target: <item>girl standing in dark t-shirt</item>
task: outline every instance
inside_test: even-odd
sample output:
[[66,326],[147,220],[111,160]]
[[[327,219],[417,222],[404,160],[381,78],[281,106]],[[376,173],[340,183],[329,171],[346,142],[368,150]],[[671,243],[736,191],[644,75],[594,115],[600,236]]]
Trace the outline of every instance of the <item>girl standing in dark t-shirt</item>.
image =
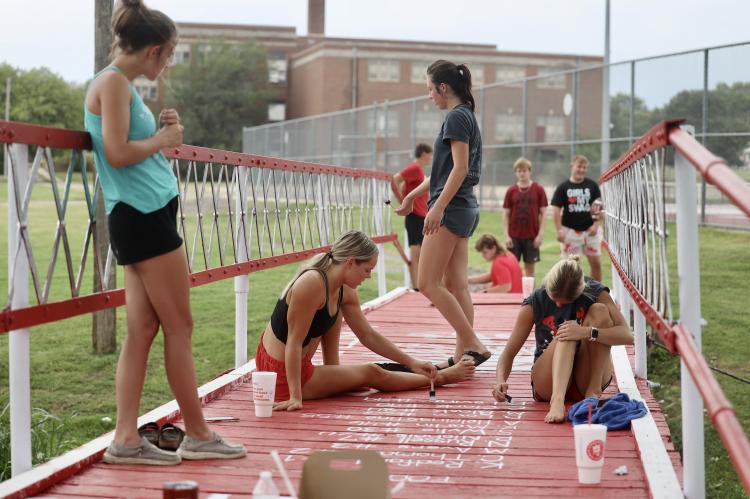
[[492,394],[499,401],[505,401],[508,388],[508,380],[514,360],[534,326],[536,343],[531,379],[534,400],[550,402],[550,408],[544,422],[556,423],[565,421],[565,400],[576,401],[593,396],[599,396],[611,381],[613,369],[609,349],[614,345],[633,344],[633,336],[624,318],[610,296],[607,288],[593,279],[584,278],[577,254],[555,264],[546,276],[542,287],[536,290],[524,300],[509,340],[498,361],[497,368],[497,381]]
[[482,142],[478,124],[474,114],[474,99],[471,93],[471,75],[466,65],[456,65],[448,61],[438,60],[427,69],[427,81],[430,97],[438,108],[449,110],[434,144],[431,176],[405,197],[397,213],[402,216],[411,213],[414,198],[429,190],[429,209],[424,222],[424,235],[418,272],[419,289],[436,307],[455,330],[457,337],[454,355],[448,359],[448,366],[466,356],[471,357],[477,366],[489,359],[491,354],[473,331],[473,306],[468,288],[468,239],[473,233],[479,221],[479,205],[472,189],[480,179]]

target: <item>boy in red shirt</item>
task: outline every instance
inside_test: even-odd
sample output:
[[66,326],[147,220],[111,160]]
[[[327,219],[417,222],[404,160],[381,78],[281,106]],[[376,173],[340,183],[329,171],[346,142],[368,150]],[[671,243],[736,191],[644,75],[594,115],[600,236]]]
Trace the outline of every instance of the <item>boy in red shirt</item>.
[[483,234],[477,241],[475,249],[481,253],[485,260],[492,262],[491,270],[487,273],[469,277],[469,284],[491,283],[481,291],[487,293],[522,293],[522,275],[520,265],[516,257],[497,241],[495,237],[489,234]]
[[[421,142],[415,149],[415,160],[392,177],[391,187],[397,199],[402,202],[405,196],[421,184],[425,177],[424,168],[432,163],[432,147]],[[411,263],[409,267],[412,285],[416,287],[420,253],[423,238],[423,231],[424,219],[428,211],[427,201],[429,193],[425,192],[424,194],[415,198],[412,212],[405,217],[405,225],[407,233]]]
[[505,235],[507,248],[511,251],[519,261],[523,255],[526,277],[534,277],[535,273],[534,269],[535,265],[540,259],[539,249],[542,243],[545,225],[546,213],[548,203],[545,191],[540,184],[531,180],[531,162],[525,158],[519,158],[515,163],[513,168],[517,178],[517,183],[510,187],[506,192],[503,205],[506,216]]

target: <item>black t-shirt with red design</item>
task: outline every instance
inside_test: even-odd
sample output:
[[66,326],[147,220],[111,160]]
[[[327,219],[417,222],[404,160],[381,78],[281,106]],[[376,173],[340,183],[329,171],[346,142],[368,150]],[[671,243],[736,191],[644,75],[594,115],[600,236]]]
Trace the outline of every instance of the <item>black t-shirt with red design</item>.
[[594,222],[591,213],[591,204],[597,199],[601,197],[600,189],[597,183],[589,178],[585,178],[581,183],[574,183],[568,180],[558,185],[554,193],[550,205],[562,208],[562,225],[569,228],[579,231],[588,230]]
[[589,277],[585,277],[585,288],[583,294],[573,302],[558,308],[548,295],[544,287],[537,288],[532,294],[525,298],[522,305],[532,305],[536,339],[535,360],[540,356],[551,341],[559,326],[564,322],[570,320],[575,320],[581,323],[585,317],[590,306],[598,301],[598,296],[604,291],[609,292],[609,288]]

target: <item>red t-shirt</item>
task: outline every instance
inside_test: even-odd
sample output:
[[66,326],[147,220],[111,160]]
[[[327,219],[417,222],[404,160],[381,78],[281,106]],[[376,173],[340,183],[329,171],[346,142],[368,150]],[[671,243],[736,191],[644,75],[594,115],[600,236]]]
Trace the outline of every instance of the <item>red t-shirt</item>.
[[503,205],[504,209],[510,209],[510,216],[507,222],[509,225],[508,230],[511,238],[520,239],[533,239],[538,235],[539,229],[539,213],[540,209],[548,205],[546,194],[542,186],[536,182],[532,182],[530,186],[524,189],[520,189],[517,184],[512,185],[506,192]]
[[510,282],[512,286],[508,293],[522,293],[522,274],[520,265],[517,259],[513,253],[507,252],[506,254],[496,256],[492,263],[491,272],[492,282],[493,286],[504,284]]
[[[424,181],[425,177],[424,171],[421,165],[416,160],[402,169],[400,173],[405,182],[405,190],[404,195],[406,195],[416,188]],[[423,193],[425,194],[419,196],[414,200],[412,213],[421,217],[425,217],[428,211],[428,207],[427,203],[428,197],[428,192]]]

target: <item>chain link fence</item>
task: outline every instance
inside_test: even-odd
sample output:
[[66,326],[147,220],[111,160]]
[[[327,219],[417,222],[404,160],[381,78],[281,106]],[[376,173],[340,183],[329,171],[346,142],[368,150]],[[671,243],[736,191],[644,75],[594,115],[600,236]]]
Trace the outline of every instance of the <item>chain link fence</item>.
[[[597,177],[601,166],[615,160],[641,135],[655,123],[665,118],[684,118],[695,127],[697,138],[710,150],[725,159],[744,181],[750,180],[750,66],[735,63],[750,59],[750,42],[584,68],[543,74],[533,77],[505,81],[476,88],[474,92],[483,141],[483,172],[478,194],[484,209],[500,209],[506,187],[515,182],[512,165],[521,155],[532,161],[534,178],[551,193],[555,186],[569,176],[570,158],[576,154],[586,154],[591,164],[590,177]],[[243,129],[243,151],[255,154],[385,171],[393,173],[412,161],[414,146],[421,141],[432,145],[445,115],[426,96],[380,103],[348,110]],[[750,222],[715,188],[704,183],[700,187],[699,211],[702,224],[750,229]],[[602,126],[602,83],[604,70],[609,70],[609,138]],[[604,143],[609,143],[609,158],[602,158]],[[671,205],[670,187],[667,183],[667,206]]]

